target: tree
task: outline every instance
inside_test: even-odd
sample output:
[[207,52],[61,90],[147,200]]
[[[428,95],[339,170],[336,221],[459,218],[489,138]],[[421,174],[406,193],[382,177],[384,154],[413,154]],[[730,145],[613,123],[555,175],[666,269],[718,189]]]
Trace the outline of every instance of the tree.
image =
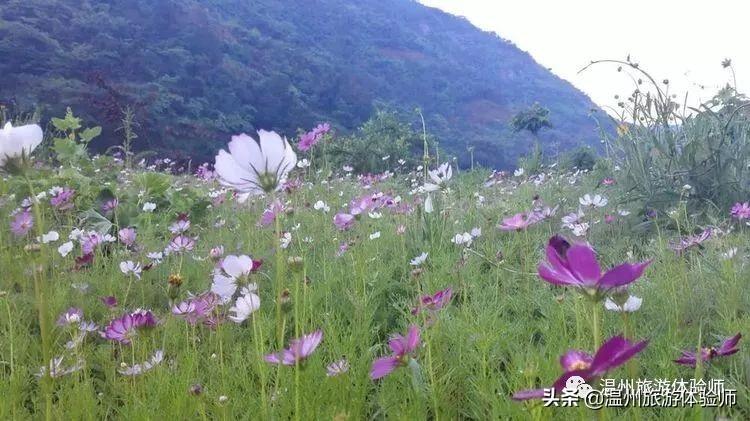
[[512,130],[516,133],[520,132],[524,130],[528,131],[536,138],[539,131],[543,129],[552,127],[549,121],[549,110],[546,108],[541,106],[535,102],[532,106],[525,110],[521,111],[514,116],[510,123]]

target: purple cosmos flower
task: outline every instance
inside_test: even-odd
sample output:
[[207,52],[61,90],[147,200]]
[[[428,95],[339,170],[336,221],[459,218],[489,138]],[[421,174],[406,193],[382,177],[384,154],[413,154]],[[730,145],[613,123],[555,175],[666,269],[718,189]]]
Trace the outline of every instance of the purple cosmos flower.
[[423,309],[433,312],[441,309],[449,303],[452,297],[452,289],[451,287],[441,290],[432,295],[426,295],[422,297],[418,306],[412,309],[412,314],[415,315],[419,313]]
[[323,333],[320,329],[299,338],[291,340],[288,348],[280,352],[269,354],[264,357],[265,361],[272,364],[280,364],[289,366],[294,365],[309,357],[320,344],[323,337]]
[[15,214],[10,224],[11,231],[15,236],[20,237],[25,236],[30,230],[34,224],[33,216],[29,210],[23,210],[16,213]]
[[119,230],[118,235],[119,240],[125,245],[129,247],[135,243],[136,237],[136,229],[130,227]]
[[184,233],[190,229],[191,223],[187,217],[180,217],[177,221],[170,225],[169,230],[174,234],[180,234]]
[[195,176],[200,179],[206,181],[210,181],[216,178],[216,173],[212,168],[211,164],[206,162],[200,165],[196,170]]
[[62,211],[72,209],[73,207],[73,198],[76,191],[67,187],[58,187],[50,190],[51,196],[50,201],[50,205],[57,209]]
[[106,296],[100,298],[101,302],[107,307],[111,309],[112,308],[116,307],[118,304],[117,299],[113,296]]
[[[570,350],[561,357],[560,362],[565,373],[556,381],[552,387],[558,395],[564,388],[568,379],[573,376],[581,376],[587,383],[622,365],[644,349],[648,343],[648,339],[634,344],[621,336],[616,336],[605,342],[593,356],[583,351],[577,350]],[[544,397],[544,389],[534,389],[517,392],[513,396],[513,400],[520,400],[539,399]]]
[[731,216],[739,220],[750,219],[750,202],[746,202],[742,203],[738,202],[733,205],[730,211]]
[[92,254],[97,246],[101,243],[103,239],[101,235],[95,231],[91,231],[82,235],[79,240],[81,245],[82,252],[85,254]]
[[[702,347],[700,351],[700,358],[702,362],[707,362],[717,357],[731,355],[739,351],[738,344],[741,338],[741,333],[737,333],[736,335],[725,340],[717,347]],[[674,360],[676,363],[693,367],[695,367],[697,363],[697,356],[695,352],[687,351],[683,351],[679,359]]]
[[333,219],[334,225],[340,230],[344,231],[349,229],[353,226],[355,218],[354,215],[346,213],[337,213]]
[[398,367],[405,364],[407,357],[416,351],[420,343],[420,332],[419,327],[415,325],[411,325],[408,330],[406,337],[397,334],[390,339],[388,345],[392,352],[391,356],[382,357],[375,360],[372,365],[370,373],[371,379],[376,380],[386,376],[392,372]]
[[151,311],[143,310],[138,310],[132,313],[128,313],[118,318],[111,321],[104,331],[100,333],[103,338],[121,343],[127,345],[131,343],[131,340],[137,336],[137,330],[143,328],[150,328],[156,326],[157,320]]
[[634,264],[624,263],[613,268],[603,274],[597,260],[595,252],[589,245],[584,243],[570,244],[560,236],[553,236],[549,241],[546,251],[547,261],[540,264],[538,268],[538,274],[544,280],[555,285],[576,287],[599,300],[609,290],[632,283],[642,275],[645,269],[652,261],[647,261]]

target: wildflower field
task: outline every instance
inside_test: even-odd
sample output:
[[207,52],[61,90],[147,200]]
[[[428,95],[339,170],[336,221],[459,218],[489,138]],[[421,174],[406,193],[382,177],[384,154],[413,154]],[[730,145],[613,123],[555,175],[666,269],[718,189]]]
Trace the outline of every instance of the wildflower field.
[[[397,162],[380,174],[358,174],[347,166],[334,166],[310,152],[335,139],[325,124],[291,142],[273,132],[234,136],[213,163],[193,169],[166,159],[134,162],[130,154],[89,156],[85,146],[96,134],[71,115],[55,122],[56,132],[45,136],[37,125],[7,124],[0,134],[3,175],[0,192],[0,419],[587,419],[747,419],[750,415],[750,356],[741,336],[750,328],[747,260],[750,207],[745,201],[712,211],[710,219],[695,217],[688,204],[696,188],[688,184],[674,190],[676,199],[666,212],[628,200],[622,180],[630,175],[615,159],[601,161],[592,170],[564,169],[554,164],[510,173],[460,169],[427,153],[420,166]],[[544,406],[544,388],[564,390],[574,375],[598,389],[600,379],[650,379],[657,395],[660,381],[721,379],[734,393],[734,405],[600,408]]]

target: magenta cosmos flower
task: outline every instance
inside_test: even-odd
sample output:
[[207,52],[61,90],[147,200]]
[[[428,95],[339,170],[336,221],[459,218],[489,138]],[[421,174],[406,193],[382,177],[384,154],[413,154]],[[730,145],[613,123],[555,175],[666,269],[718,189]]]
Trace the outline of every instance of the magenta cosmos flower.
[[593,297],[599,299],[611,289],[624,286],[633,282],[641,276],[651,261],[647,261],[634,264],[624,263],[617,266],[602,274],[595,252],[588,244],[582,243],[570,245],[562,236],[553,236],[549,241],[546,249],[547,261],[540,264],[538,268],[538,274],[544,280],[555,285],[576,287]]
[[299,150],[306,151],[310,149],[319,142],[322,137],[329,132],[331,128],[329,123],[323,123],[315,127],[310,131],[302,135],[298,144]]
[[[564,373],[552,386],[556,394],[563,390],[568,379],[573,376],[581,376],[587,383],[622,365],[644,349],[648,344],[648,339],[634,344],[621,336],[616,336],[605,342],[593,356],[583,351],[577,350],[571,350],[561,356],[560,361]],[[513,400],[520,400],[539,399],[544,397],[544,389],[533,389],[518,392],[513,395]]]
[[76,191],[67,187],[56,187],[52,189],[51,188],[50,192],[52,196],[50,199],[50,205],[57,209],[61,211],[68,210],[73,208],[73,198]]
[[118,237],[120,241],[125,245],[129,247],[135,243],[137,234],[135,229],[131,227],[127,227],[122,229],[118,231]]
[[13,220],[11,221],[10,226],[11,231],[15,236],[20,237],[25,236],[30,230],[33,226],[34,222],[30,210],[23,210],[18,212],[13,216]]
[[323,337],[323,333],[320,329],[299,338],[291,340],[288,348],[277,353],[268,354],[264,358],[266,362],[273,364],[280,364],[289,366],[294,365],[309,357],[321,343]]
[[174,315],[183,319],[189,324],[194,325],[200,322],[203,322],[211,316],[214,310],[220,303],[219,296],[209,291],[197,296],[193,296],[182,302],[174,305],[172,308],[172,312]]
[[138,310],[132,313],[128,313],[116,319],[112,320],[101,334],[103,338],[127,345],[136,337],[138,329],[150,328],[156,326],[157,320],[151,311],[143,310]]
[[452,289],[451,287],[441,290],[432,295],[426,295],[421,298],[418,306],[412,309],[412,314],[416,315],[423,309],[433,312],[441,309],[450,303],[452,295]]
[[[717,357],[728,356],[733,354],[739,351],[738,344],[741,338],[741,334],[737,333],[736,335],[723,341],[718,347],[702,347],[700,351],[700,358],[702,362],[707,362]],[[676,363],[693,367],[695,367],[697,362],[697,356],[695,352],[683,351],[679,359],[674,360]]]
[[391,356],[382,357],[375,360],[372,365],[370,373],[371,379],[376,380],[384,377],[393,372],[396,368],[405,364],[408,356],[416,351],[420,343],[420,332],[419,327],[415,325],[411,325],[406,336],[398,335],[394,335],[389,341],[388,345],[392,352]]
[[750,202],[739,203],[739,202],[733,205],[730,211],[731,216],[739,220],[750,219]]

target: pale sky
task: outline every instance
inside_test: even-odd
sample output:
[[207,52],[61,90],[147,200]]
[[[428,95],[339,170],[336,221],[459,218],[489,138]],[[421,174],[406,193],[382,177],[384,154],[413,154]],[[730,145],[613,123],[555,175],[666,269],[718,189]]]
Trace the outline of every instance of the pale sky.
[[[481,29],[495,32],[529,53],[541,64],[586,93],[600,106],[614,106],[617,101],[613,98],[616,93],[625,98],[633,89],[632,81],[624,75],[616,72],[616,65],[602,64],[578,75],[579,70],[594,59],[625,59],[628,55],[658,81],[670,79],[670,93],[677,93],[682,104],[685,92],[689,90],[689,105],[696,105],[699,99],[708,99],[721,87],[732,81],[731,72],[720,65],[723,59],[731,57],[740,93],[750,84],[750,0],[679,1],[671,0],[633,0],[625,1],[591,0],[525,0],[503,1],[481,0],[418,0],[423,4],[439,8],[447,12],[464,17]],[[702,91],[697,85],[705,85]]]

